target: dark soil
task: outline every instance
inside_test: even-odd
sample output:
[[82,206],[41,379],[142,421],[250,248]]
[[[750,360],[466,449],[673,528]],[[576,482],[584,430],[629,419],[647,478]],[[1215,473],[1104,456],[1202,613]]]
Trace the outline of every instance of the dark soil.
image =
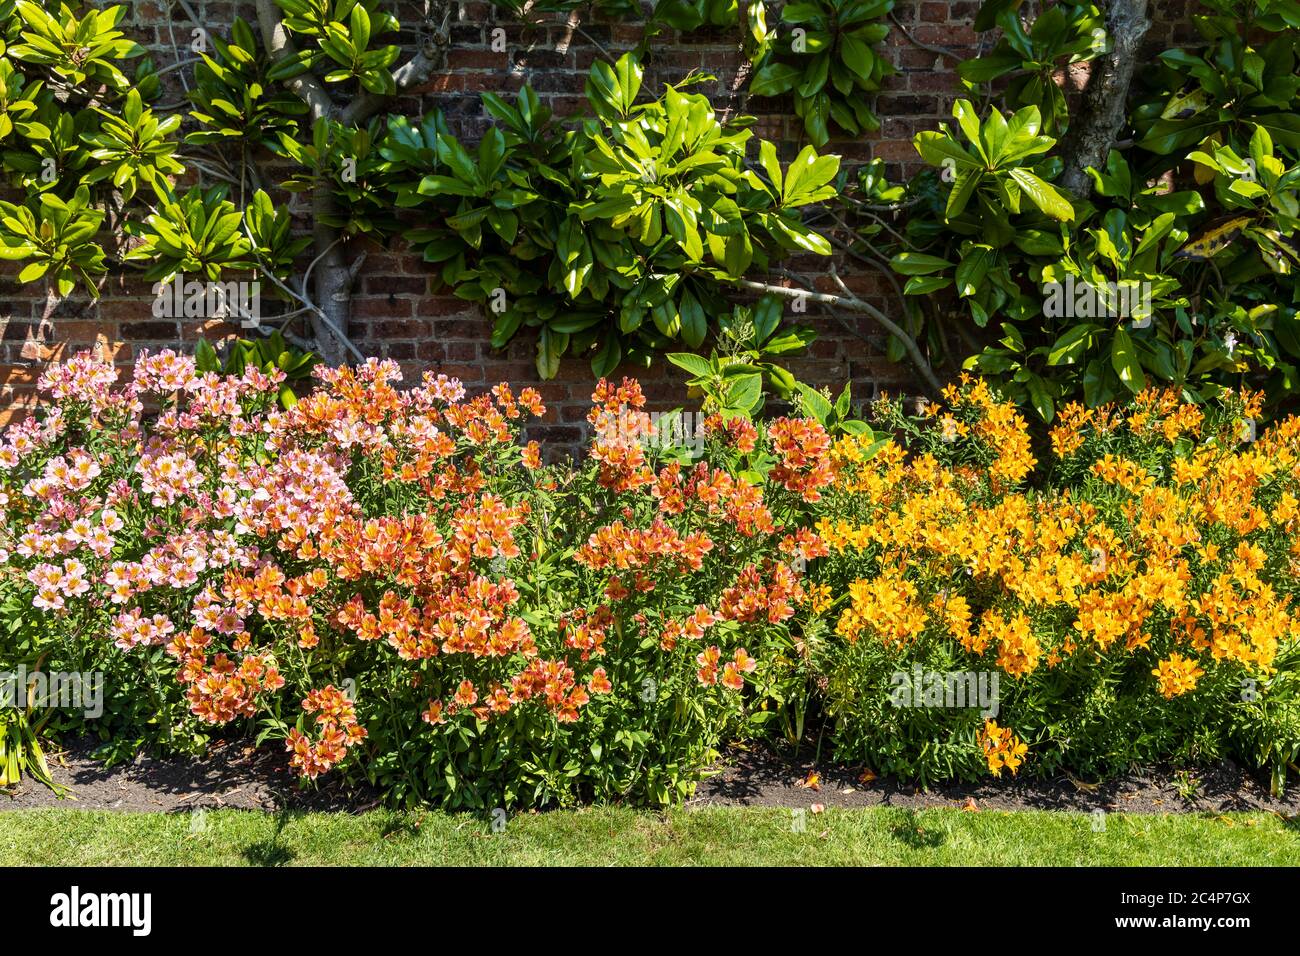
[[69,789],[63,799],[42,784],[25,777],[15,788],[0,788],[0,810],[57,806],[87,809],[169,812],[224,808],[263,810],[297,809],[310,810],[361,810],[380,804],[377,793],[347,786],[339,779],[317,781],[316,787],[299,788],[297,776],[288,769],[288,755],[280,748],[268,746],[254,748],[249,740],[214,741],[205,759],[189,757],[159,758],[140,755],[134,761],[107,768],[91,755],[98,741],[87,739],[69,742],[63,752],[46,752],[54,781]]
[[1300,813],[1300,787],[1293,782],[1281,799],[1272,798],[1266,780],[1232,762],[1189,771],[1190,779],[1199,785],[1186,798],[1179,792],[1177,771],[1168,767],[1135,771],[1098,785],[1063,776],[1057,779],[993,778],[976,783],[936,784],[924,790],[913,783],[889,777],[863,778],[862,769],[822,764],[813,785],[809,785],[814,766],[812,759],[790,760],[769,750],[730,751],[717,769],[721,771],[701,784],[690,805],[743,805],[777,807],[849,807],[892,806],[916,809],[931,807],[1016,810],[1035,809],[1087,812],[1097,809],[1133,813],[1274,811],[1289,817]]
[[[852,807],[885,806],[1021,810],[1120,811],[1131,813],[1273,811],[1289,816],[1300,814],[1300,786],[1290,786],[1282,799],[1273,799],[1259,776],[1231,763],[1190,771],[1199,786],[1187,799],[1178,792],[1176,772],[1170,768],[1138,771],[1096,786],[1075,780],[994,779],[972,784],[943,784],[924,789],[894,778],[862,779],[860,768],[821,765],[814,787],[807,784],[814,765],[810,759],[792,760],[770,750],[736,750],[726,755],[687,806],[738,805],[773,807]],[[143,757],[106,769],[92,755],[94,740],[72,741],[63,752],[48,755],[55,780],[70,790],[64,799],[30,779],[0,791],[0,810],[59,806],[107,810],[173,812],[221,808],[260,810],[294,809],[357,812],[381,805],[374,790],[349,786],[339,778],[323,779],[316,787],[300,788],[280,747],[253,748],[248,740],[215,742],[205,759]]]

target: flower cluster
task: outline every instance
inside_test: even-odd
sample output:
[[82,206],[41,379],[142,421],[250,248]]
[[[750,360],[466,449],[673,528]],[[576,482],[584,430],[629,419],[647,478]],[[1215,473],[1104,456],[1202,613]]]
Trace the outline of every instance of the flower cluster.
[[348,750],[366,738],[367,731],[358,724],[353,704],[344,693],[332,685],[311,692],[301,703],[303,711],[314,718],[314,739],[296,727],[290,730],[286,746],[291,755],[291,766],[304,776],[314,779],[343,760]]
[[830,454],[831,440],[824,428],[815,419],[803,418],[799,419],[779,418],[769,425],[769,438],[779,463],[771,471],[771,479],[785,488],[798,493],[808,502],[821,501],[821,490],[832,481],[833,474]]
[[[785,527],[741,462],[763,439],[753,423],[714,421],[723,453],[691,463],[658,458],[638,383],[598,383],[594,396],[590,463],[579,472],[542,464],[539,446],[521,441],[522,424],[547,412],[538,392],[501,385],[471,397],[455,379],[429,374],[407,389],[395,362],[318,370],[319,386],[286,411],[277,405],[279,374],[200,375],[185,355],[141,355],[127,383],[112,366],[81,355],[47,371],[41,383],[51,401],[35,417],[8,428],[0,448],[6,570],[0,585],[52,621],[51,631],[110,646],[139,671],[140,693],[175,687],[161,702],[160,734],[256,719],[283,737],[294,770],[311,779],[356,757],[389,768],[417,750],[438,770],[426,793],[472,802],[491,778],[480,761],[506,753],[542,798],[559,799],[545,765],[586,733],[587,776],[608,772],[610,793],[627,790],[627,773],[662,779],[654,761],[633,749],[624,766],[600,758],[601,749],[662,747],[659,721],[674,721],[674,698],[690,701],[689,757],[663,756],[688,778],[702,768],[723,727],[744,709],[746,678],[756,674],[766,633],[787,630],[806,595],[790,561],[826,552],[810,530]],[[795,421],[779,440],[787,470],[780,483],[808,498],[830,478],[825,433]],[[282,720],[281,696],[303,702],[296,726]],[[575,772],[571,787],[593,786]]]
[[1016,737],[1010,729],[999,727],[995,720],[986,721],[979,735],[979,742],[990,771],[996,776],[1000,776],[1002,769],[1009,769],[1013,775],[1017,773],[1027,751],[1027,745]]
[[[1049,439],[1057,455],[1044,483],[1022,487],[1035,465],[1025,424],[1010,406],[998,402],[981,382],[950,388],[951,413],[930,406],[911,429],[912,454],[899,441],[878,442],[878,436],[843,439],[831,451],[837,474],[815,529],[833,556],[813,571],[818,586],[847,597],[835,619],[836,633],[851,645],[866,639],[890,653],[953,655],[970,669],[993,670],[1025,701],[1088,675],[1127,674],[1150,702],[1194,695],[1200,687],[1229,701],[1245,680],[1262,684],[1274,677],[1284,650],[1300,641],[1296,602],[1300,546],[1300,420],[1287,418],[1257,436],[1241,424],[1259,414],[1259,396],[1239,394],[1208,408],[1182,402],[1175,392],[1144,392],[1127,409],[1065,407]],[[901,427],[901,414],[895,409],[883,417]]]

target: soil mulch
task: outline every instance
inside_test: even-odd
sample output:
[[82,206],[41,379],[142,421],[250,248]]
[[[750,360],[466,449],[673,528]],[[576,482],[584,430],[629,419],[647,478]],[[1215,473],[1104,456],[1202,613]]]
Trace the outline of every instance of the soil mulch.
[[132,761],[107,768],[91,755],[98,741],[86,739],[70,741],[63,752],[46,753],[54,781],[69,789],[63,799],[42,784],[25,777],[16,787],[0,788],[0,810],[59,806],[80,809],[168,812],[226,808],[257,810],[332,810],[357,811],[380,805],[378,793],[346,785],[340,779],[319,782],[315,787],[299,788],[298,777],[288,769],[288,756],[282,748],[267,746],[255,748],[246,740],[214,741],[204,759],[189,757],[161,758],[139,755]]
[[[1283,798],[1273,799],[1261,777],[1232,763],[1191,771],[1199,785],[1191,796],[1181,796],[1173,769],[1139,770],[1097,786],[1065,777],[1052,780],[1013,778],[968,784],[937,784],[927,789],[893,778],[862,779],[861,769],[822,764],[814,787],[808,781],[814,767],[811,759],[795,759],[764,749],[729,751],[687,806],[844,807],[892,806],[913,809],[932,807],[1004,810],[1042,809],[1086,812],[1098,809],[1133,813],[1275,811],[1289,817],[1300,813],[1300,786],[1290,786]],[[245,740],[215,742],[205,759],[140,757],[107,769],[92,756],[95,740],[71,741],[63,752],[48,755],[55,780],[71,791],[65,799],[30,779],[0,791],[0,810],[51,807],[154,812],[185,812],[197,809],[302,810],[363,811],[380,805],[379,795],[369,788],[350,786],[338,778],[305,789],[287,768],[286,754],[278,747],[255,748]]]
[[[812,759],[793,760],[767,749],[732,750],[721,762],[717,774],[702,782],[690,806],[725,805],[807,808],[817,803],[829,807],[891,806],[912,809],[943,807],[960,809],[1096,811],[1158,814],[1176,812],[1274,811],[1289,817],[1300,813],[1300,786],[1291,785],[1280,799],[1271,796],[1267,782],[1254,773],[1230,762],[1190,771],[1190,778],[1199,784],[1186,798],[1180,794],[1175,769],[1153,768],[1135,771],[1098,785],[1064,776],[1056,779],[994,778],[976,783],[935,784],[926,789],[899,778],[863,776],[863,769],[823,764],[815,768]],[[818,777],[809,784],[814,768]]]

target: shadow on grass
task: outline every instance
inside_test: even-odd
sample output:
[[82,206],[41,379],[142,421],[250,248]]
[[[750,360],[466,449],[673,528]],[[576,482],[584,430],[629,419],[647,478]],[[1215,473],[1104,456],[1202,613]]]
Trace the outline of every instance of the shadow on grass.
[[903,820],[891,827],[891,834],[896,840],[913,849],[936,849],[945,842],[945,837],[942,832],[935,830],[928,830],[921,825],[920,817],[915,810],[905,810]]
[[262,867],[278,867],[287,865],[297,858],[297,854],[280,841],[286,823],[292,818],[304,815],[302,811],[285,810],[277,814],[275,830],[270,838],[251,843],[243,849],[242,855],[252,865]]
[[419,817],[413,820],[405,816],[395,817],[385,822],[380,831],[380,836],[385,839],[399,836],[413,838],[422,835],[422,825],[426,815],[422,813]]

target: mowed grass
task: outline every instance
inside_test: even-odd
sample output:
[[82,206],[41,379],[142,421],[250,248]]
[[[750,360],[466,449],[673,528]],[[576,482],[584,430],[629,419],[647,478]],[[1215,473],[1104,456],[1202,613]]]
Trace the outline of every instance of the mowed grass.
[[806,813],[802,822],[788,809],[722,807],[652,812],[606,807],[516,816],[494,831],[491,819],[463,814],[371,812],[360,815],[325,813],[265,813],[225,810],[192,815],[51,809],[0,812],[0,857],[9,865],[207,865],[224,866],[335,865],[574,866],[637,865],[1085,865],[1300,865],[1300,827],[1265,812],[1223,815],[1108,815],[1102,831],[1087,814],[1040,811],[1021,812],[878,808]]

